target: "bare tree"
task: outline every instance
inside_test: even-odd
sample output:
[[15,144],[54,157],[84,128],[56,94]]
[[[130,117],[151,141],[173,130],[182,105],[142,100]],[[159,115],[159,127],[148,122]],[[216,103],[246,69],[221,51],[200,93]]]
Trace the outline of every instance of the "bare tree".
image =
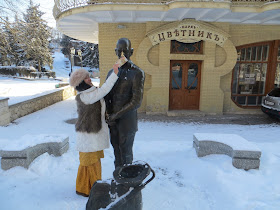
[[16,14],[21,10],[18,9],[22,6],[27,4],[27,0],[16,0],[18,1],[12,0],[1,0],[0,3],[0,24],[6,22],[6,17],[10,16],[14,16]]

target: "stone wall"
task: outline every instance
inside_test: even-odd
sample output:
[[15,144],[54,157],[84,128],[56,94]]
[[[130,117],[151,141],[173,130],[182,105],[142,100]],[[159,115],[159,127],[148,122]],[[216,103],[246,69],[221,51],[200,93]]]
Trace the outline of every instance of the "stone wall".
[[8,99],[10,98],[1,98],[0,96],[0,126],[5,126],[10,123],[10,114],[8,104]]
[[56,103],[67,99],[72,96],[73,96],[77,93],[76,92],[72,87],[68,86],[58,89],[51,93],[46,94],[32,99],[8,106],[8,98],[2,99],[2,101],[0,97],[0,126],[4,126],[9,124],[11,122],[19,118],[37,111]]

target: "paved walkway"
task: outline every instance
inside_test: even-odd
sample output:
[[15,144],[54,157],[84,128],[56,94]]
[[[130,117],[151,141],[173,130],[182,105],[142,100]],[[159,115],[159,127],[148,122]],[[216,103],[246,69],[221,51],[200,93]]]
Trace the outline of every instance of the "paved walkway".
[[[234,114],[228,115],[195,115],[173,116],[169,116],[162,114],[152,114],[138,113],[138,120],[141,121],[164,122],[169,123],[173,122],[184,123],[207,124],[227,124],[250,125],[273,124],[280,125],[280,120],[272,118],[264,114],[258,114],[254,115],[250,114],[250,115],[246,114],[240,115],[242,114],[232,115]],[[76,122],[76,118],[71,119],[64,121],[70,124],[75,124]]]
[[200,115],[196,115],[174,116],[167,116],[162,114],[154,115],[148,115],[144,113],[140,113],[139,112],[138,117],[139,120],[148,121],[173,122],[178,122],[202,124],[230,124],[249,125],[270,124],[276,124],[280,125],[280,120],[275,119],[271,118],[265,114],[262,113],[254,115],[248,115],[240,114],[232,115],[234,114],[228,115],[206,115],[204,116]]

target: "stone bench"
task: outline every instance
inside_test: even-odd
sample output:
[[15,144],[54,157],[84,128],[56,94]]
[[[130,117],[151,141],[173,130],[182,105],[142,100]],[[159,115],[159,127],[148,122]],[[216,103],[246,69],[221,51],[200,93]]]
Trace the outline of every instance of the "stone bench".
[[227,134],[205,133],[195,133],[193,136],[193,146],[196,150],[197,156],[201,157],[212,154],[224,154],[232,157],[232,162],[233,166],[239,169],[243,169],[247,170],[252,169],[258,169],[260,164],[261,151],[256,145],[237,135],[233,134]]
[[[13,167],[17,166],[21,166],[27,169],[34,159],[43,154],[47,152],[48,154],[56,156],[60,156],[68,150],[69,146],[69,136],[58,136],[60,135],[50,136],[49,135],[45,136],[40,135],[38,136],[25,136],[25,138],[20,139],[17,141],[0,141],[2,144],[2,146],[0,145],[1,166],[2,170],[7,170]],[[23,142],[28,138],[32,138],[27,143]]]

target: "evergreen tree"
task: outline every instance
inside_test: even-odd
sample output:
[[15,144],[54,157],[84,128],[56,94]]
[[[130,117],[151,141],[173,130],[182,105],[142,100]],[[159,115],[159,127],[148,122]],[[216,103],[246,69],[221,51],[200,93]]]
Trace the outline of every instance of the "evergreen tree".
[[25,53],[23,47],[23,46],[27,45],[25,43],[23,29],[24,28],[18,18],[15,15],[15,20],[12,24],[8,21],[6,21],[4,25],[4,29],[6,34],[7,44],[8,56],[10,60],[10,65],[13,64],[17,65],[17,66],[24,63]]
[[82,51],[83,62],[83,66],[94,68],[99,68],[99,57],[98,46],[97,44],[89,43],[86,42],[86,43]]
[[15,20],[15,21],[13,25],[13,40],[9,42],[12,49],[14,55],[13,58],[13,63],[17,65],[17,66],[21,65],[24,65],[26,57],[26,53],[24,49],[26,49],[27,43],[26,37],[24,36],[25,34],[25,27],[24,23],[21,20],[20,21],[16,15]]
[[[65,35],[64,34],[60,43],[61,47],[62,47],[61,52],[70,59],[71,59],[70,50],[73,46],[76,50],[75,54],[74,63],[78,65],[79,66],[94,68],[99,68],[99,58],[98,45],[96,44],[86,42],[77,40],[72,38]],[[82,52],[82,65],[80,60],[77,56],[77,50],[81,50]]]
[[3,30],[5,29],[0,28],[0,61],[1,65],[6,65],[6,63],[10,64],[11,62],[9,58],[9,48],[10,48],[8,40],[7,33]]
[[61,52],[70,59],[70,52],[71,44],[71,40],[75,40],[70,37],[67,37],[69,36],[63,34],[62,38],[60,42],[60,46],[63,48],[61,48]]
[[50,33],[50,29],[47,25],[46,21],[42,19],[42,15],[45,14],[39,10],[39,5],[34,5],[32,1],[33,0],[30,0],[30,4],[26,12],[26,14],[24,14],[25,28],[25,35],[27,43],[25,47],[26,57],[29,60],[34,62],[35,67],[38,67],[38,71],[41,71],[42,67],[42,66],[47,65],[52,69],[53,58],[52,59],[51,51],[49,47],[49,40],[51,35]]

